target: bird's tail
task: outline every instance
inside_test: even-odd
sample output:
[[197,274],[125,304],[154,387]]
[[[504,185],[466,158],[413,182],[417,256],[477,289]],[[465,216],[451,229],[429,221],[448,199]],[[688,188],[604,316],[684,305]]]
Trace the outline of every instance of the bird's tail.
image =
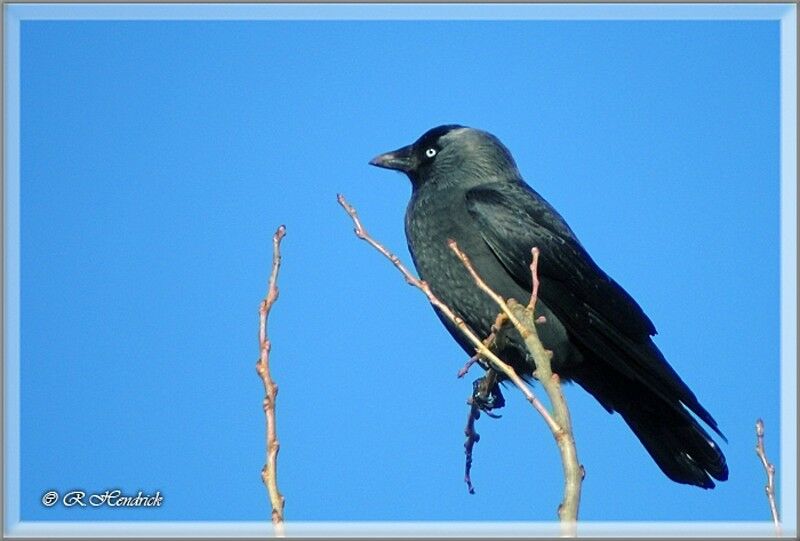
[[641,382],[632,380],[613,370],[601,372],[585,365],[594,363],[583,363],[583,367],[570,377],[594,396],[607,410],[619,412],[656,463],[669,478],[679,483],[694,485],[708,489],[716,486],[712,478],[721,481],[728,480],[728,469],[725,457],[720,448],[689,412],[677,400],[672,404],[650,390]]

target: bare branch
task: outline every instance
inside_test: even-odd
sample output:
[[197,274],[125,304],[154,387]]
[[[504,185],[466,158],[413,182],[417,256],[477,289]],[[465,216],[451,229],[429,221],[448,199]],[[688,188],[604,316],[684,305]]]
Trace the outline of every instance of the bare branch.
[[562,531],[567,535],[574,536],[576,532],[576,523],[582,482],[585,472],[578,460],[569,412],[562,392],[558,375],[552,372],[551,364],[552,352],[545,349],[539,339],[534,320],[534,311],[538,293],[538,261],[539,251],[535,246],[532,250],[531,272],[533,287],[530,301],[526,308],[511,298],[507,302],[484,282],[472,265],[467,255],[461,251],[455,241],[448,240],[449,246],[464,265],[480,289],[496,302],[501,311],[515,327],[522,337],[536,364],[534,375],[541,383],[547,393],[554,410],[554,424],[548,422],[561,454],[565,482],[564,497],[558,508],[558,514],[563,526]]
[[[492,368],[503,374],[517,386],[529,402],[543,418],[557,441],[564,465],[565,479],[565,495],[558,512],[565,534],[574,536],[580,492],[584,471],[578,462],[568,413],[557,376],[550,371],[550,358],[553,354],[542,347],[533,324],[524,325],[519,317],[533,322],[532,309],[528,315],[524,307],[515,302],[506,302],[486,285],[471,265],[467,256],[460,251],[454,241],[448,241],[451,248],[457,254],[481,289],[497,302],[503,313],[515,326],[525,339],[526,345],[534,357],[537,367],[536,377],[541,381],[554,405],[554,409],[561,418],[561,422],[556,421],[515,371],[507,364],[497,357],[464,321],[434,295],[427,283],[415,277],[402,263],[399,258],[370,236],[363,226],[354,207],[340,194],[336,199],[353,220],[356,236],[367,242],[391,261],[402,274],[407,282],[421,290],[432,304],[449,320],[453,323],[474,346],[479,356],[487,360]],[[536,287],[534,288],[531,306],[535,303]],[[531,271],[536,273],[536,257]],[[538,277],[534,283],[538,286]]]
[[776,534],[779,538],[782,534],[779,515],[776,502],[774,478],[775,478],[775,466],[768,461],[765,450],[764,441],[764,424],[763,420],[759,418],[756,422],[756,432],[757,438],[756,453],[760,460],[765,470],[767,477],[767,483],[765,490],[770,508],[773,522],[775,526]]
[[530,266],[532,281],[532,288],[531,295],[527,308],[532,311],[534,310],[538,297],[539,280],[538,275],[538,262],[540,251],[536,246],[531,249],[532,261]]
[[408,283],[422,290],[427,295],[428,286],[422,281],[416,278],[404,265],[398,257],[372,238],[366,231],[358,217],[356,209],[348,203],[342,194],[338,194],[336,199],[352,219],[355,227],[354,232],[357,237],[367,242],[392,262],[392,263],[402,274]]
[[[536,365],[534,376],[543,386],[553,407],[553,413],[560,430],[552,432],[561,454],[565,485],[562,503],[558,508],[558,515],[564,527],[562,531],[567,535],[576,536],[576,524],[583,478],[585,477],[585,470],[578,460],[570,414],[561,388],[559,376],[552,371],[551,362],[552,353],[544,348],[539,339],[534,324],[527,326],[532,332],[524,338],[527,349],[533,355]],[[510,298],[509,305],[521,317],[528,314],[533,322],[533,313]]]
[[472,366],[480,361],[480,356],[477,352],[476,354],[469,358],[465,364],[461,367],[457,373],[457,378],[463,378],[469,371]]
[[266,462],[261,472],[262,479],[267,489],[272,511],[271,515],[276,537],[285,537],[283,516],[285,504],[285,499],[278,489],[277,480],[277,458],[280,446],[276,429],[275,403],[279,388],[272,378],[269,363],[270,359],[271,343],[267,334],[267,320],[272,306],[278,298],[279,292],[277,285],[277,281],[281,260],[280,243],[286,232],[285,226],[281,225],[273,235],[273,251],[271,272],[268,283],[267,293],[259,308],[260,324],[259,331],[260,357],[256,364],[256,369],[263,382],[265,393],[263,402],[266,424]]

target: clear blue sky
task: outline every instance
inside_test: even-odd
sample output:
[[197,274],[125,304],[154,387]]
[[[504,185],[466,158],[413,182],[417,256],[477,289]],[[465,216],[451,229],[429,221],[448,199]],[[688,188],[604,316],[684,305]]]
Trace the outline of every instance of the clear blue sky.
[[[407,286],[389,263],[356,238],[334,195],[341,191],[356,206],[369,230],[408,261],[402,222],[411,187],[405,177],[367,166],[374,154],[407,144],[438,123],[460,123],[493,132],[511,149],[525,178],[561,212],[598,263],[636,298],[660,330],[655,342],[726,432],[730,479],[711,492],[676,484],[665,478],[618,415],[609,415],[578,386],[567,387],[580,456],[587,471],[581,508],[584,520],[765,520],[764,473],[753,451],[755,418],[766,419],[769,451],[779,468],[779,25],[773,21],[32,21],[21,26],[21,511],[23,520],[263,520],[268,512],[259,473],[264,459],[263,390],[256,374],[258,305],[265,292],[273,230],[286,223],[281,292],[271,323],[274,375],[279,385],[280,480],[288,520],[552,520],[563,487],[557,452],[545,425],[517,393],[509,390],[502,420],[480,419],[473,474],[477,493],[470,497],[462,480],[465,404],[474,377],[455,379],[466,357],[441,326],[422,295]],[[164,493],[163,508],[122,510],[44,508],[39,498],[47,490],[116,488]]]

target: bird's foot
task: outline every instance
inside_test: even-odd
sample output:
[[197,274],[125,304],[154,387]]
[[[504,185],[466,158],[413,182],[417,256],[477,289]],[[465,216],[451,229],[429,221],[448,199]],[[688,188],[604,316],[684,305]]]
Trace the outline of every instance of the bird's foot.
[[464,433],[466,437],[464,445],[465,451],[465,474],[464,479],[470,494],[474,494],[475,490],[471,478],[471,471],[474,445],[480,440],[480,436],[475,430],[475,422],[480,416],[481,411],[493,418],[502,417],[490,411],[501,408],[506,404],[500,389],[497,378],[497,374],[493,369],[489,368],[484,376],[475,380],[473,384],[473,392],[468,402],[470,409]]
[[490,412],[493,410],[501,408],[505,406],[505,400],[500,389],[495,372],[490,369],[485,376],[477,379],[473,382],[473,393],[471,397],[471,402],[481,411],[494,418],[498,418],[501,416]]

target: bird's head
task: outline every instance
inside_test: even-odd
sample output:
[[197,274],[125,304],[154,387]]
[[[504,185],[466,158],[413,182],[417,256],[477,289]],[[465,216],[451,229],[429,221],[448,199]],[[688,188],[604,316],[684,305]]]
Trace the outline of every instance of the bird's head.
[[487,132],[458,125],[443,125],[429,130],[412,144],[377,156],[368,163],[375,166],[405,172],[415,189],[430,185],[446,187],[455,186],[472,187],[488,182],[519,179],[519,171],[508,149],[494,136]]

